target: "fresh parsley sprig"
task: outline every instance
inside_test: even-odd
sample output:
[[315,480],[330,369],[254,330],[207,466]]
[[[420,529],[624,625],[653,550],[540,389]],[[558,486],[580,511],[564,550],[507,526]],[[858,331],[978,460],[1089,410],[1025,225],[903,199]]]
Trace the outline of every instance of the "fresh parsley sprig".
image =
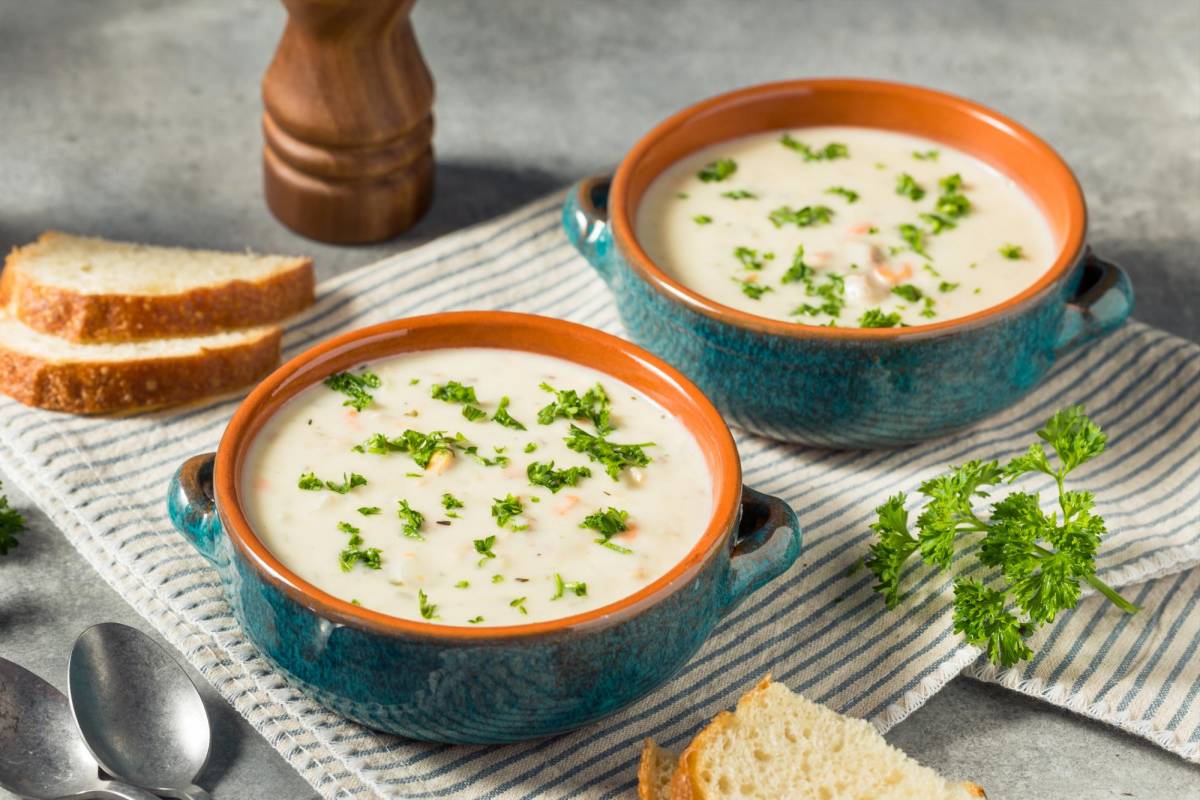
[[[1026,641],[1039,627],[1077,604],[1085,582],[1129,614],[1140,610],[1095,575],[1095,557],[1107,527],[1095,512],[1092,492],[1066,490],[1065,476],[1104,451],[1108,438],[1085,414],[1082,406],[1071,406],[1054,414],[1037,433],[1041,441],[1003,466],[997,461],[972,461],[924,482],[918,490],[928,501],[915,521],[916,535],[911,534],[905,493],[894,495],[875,510],[879,517],[871,526],[878,536],[865,563],[879,581],[875,586],[891,609],[901,602],[900,584],[906,562],[916,552],[925,563],[947,571],[964,536],[983,535],[975,554],[981,564],[998,570],[1003,583],[992,587],[979,580],[961,577],[955,580],[954,628],[971,644],[984,648],[990,660],[1006,668],[1033,655]],[[985,521],[974,509],[978,499],[990,496],[986,488],[1032,473],[1046,474],[1055,480],[1059,511],[1042,512],[1039,492],[1014,491],[993,504]],[[1052,465],[1046,443],[1057,457],[1058,465]]]
[[629,466],[645,467],[652,461],[644,452],[645,447],[654,446],[653,441],[634,444],[619,444],[608,441],[604,436],[593,436],[572,423],[569,430],[569,436],[564,439],[567,448],[587,455],[591,461],[601,464],[612,480],[617,481],[621,471]]

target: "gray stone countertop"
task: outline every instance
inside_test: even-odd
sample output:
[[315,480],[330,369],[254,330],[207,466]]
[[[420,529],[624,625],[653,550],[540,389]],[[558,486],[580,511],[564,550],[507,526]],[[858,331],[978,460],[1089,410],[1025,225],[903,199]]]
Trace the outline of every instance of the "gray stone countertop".
[[[52,228],[158,243],[312,254],[323,278],[493,216],[616,163],[636,138],[667,113],[714,93],[760,81],[819,75],[871,76],[920,83],[965,95],[1019,119],[1056,146],[1078,174],[1090,203],[1092,245],[1127,268],[1139,293],[1136,317],[1194,341],[1200,337],[1200,3],[1193,0],[1130,3],[1107,0],[910,2],[757,0],[744,1],[422,0],[413,13],[418,35],[437,84],[437,198],[429,216],[404,237],[382,245],[342,249],[306,241],[276,223],[263,206],[260,189],[258,84],[283,25],[282,7],[267,0],[0,0],[0,248],[6,250]],[[982,782],[993,799],[1137,797],[1167,800],[1200,797],[1200,770],[1138,738],[1006,690],[959,678],[887,735],[889,739],[931,767]],[[31,528],[14,554],[0,560],[0,651],[63,686],[68,651],[75,635],[94,621],[116,620],[150,631],[149,626],[100,579],[45,518],[9,487],[11,499],[30,516]],[[217,731],[213,759],[202,781],[217,798],[303,799],[317,796],[257,733],[205,685]]]

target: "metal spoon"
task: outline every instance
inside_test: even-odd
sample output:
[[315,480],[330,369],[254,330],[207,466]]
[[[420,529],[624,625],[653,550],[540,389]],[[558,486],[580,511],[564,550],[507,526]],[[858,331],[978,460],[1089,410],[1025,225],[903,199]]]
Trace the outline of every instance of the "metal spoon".
[[99,778],[97,762],[92,758],[75,725],[67,697],[37,675],[10,661],[0,658],[0,787],[19,796],[45,800],[56,798],[109,798],[113,800],[157,800],[152,795],[132,786]]
[[101,623],[88,628],[77,638],[68,665],[68,692],[78,729],[92,754],[106,772],[158,794],[183,800],[209,800],[207,792],[193,783],[208,759],[210,744],[210,726],[204,703],[187,674],[163,648],[137,629],[115,623]]

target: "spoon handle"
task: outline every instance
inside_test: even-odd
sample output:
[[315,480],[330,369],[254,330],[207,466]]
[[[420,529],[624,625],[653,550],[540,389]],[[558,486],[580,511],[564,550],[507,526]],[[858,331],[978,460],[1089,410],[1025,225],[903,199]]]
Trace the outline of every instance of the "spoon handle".
[[[94,788],[81,793],[69,795],[69,800],[159,800],[156,796],[144,790],[131,785],[115,781],[103,781]],[[65,797],[60,800],[67,800]]]

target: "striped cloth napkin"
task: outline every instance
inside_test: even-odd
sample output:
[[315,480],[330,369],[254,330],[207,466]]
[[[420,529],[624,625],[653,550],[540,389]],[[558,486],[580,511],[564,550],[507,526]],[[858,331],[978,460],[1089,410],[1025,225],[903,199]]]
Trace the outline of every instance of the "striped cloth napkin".
[[[1072,354],[1024,402],[962,435],[895,452],[831,452],[738,434],[747,484],[789,500],[805,528],[805,551],[793,570],[754,595],[716,629],[708,643],[674,680],[626,711],[572,734],[516,746],[476,747],[418,743],[372,732],[328,712],[288,684],[241,634],[223,598],[215,572],[176,534],[164,513],[164,492],[174,468],[189,455],[213,449],[237,401],[116,420],[79,418],[34,410],[0,399],[0,464],[55,522],[105,579],[164,634],[324,797],[630,798],[640,740],[649,736],[676,748],[764,673],[840,711],[869,719],[882,730],[896,724],[963,670],[1131,730],[1191,760],[1200,760],[1200,568],[1200,346],[1132,322],[1100,344]],[[873,508],[891,492],[912,488],[947,465],[978,457],[1007,458],[1026,448],[1040,422],[1061,406],[1081,401],[1110,435],[1109,452],[1075,472],[1074,485],[1094,490],[1111,531],[1100,556],[1099,574],[1145,608],[1133,618],[1092,596],[1039,634],[1033,659],[1016,669],[997,673],[952,631],[947,577],[920,570],[906,578],[913,594],[902,610],[887,613],[866,572],[849,569],[865,554]],[[322,285],[316,305],[288,330],[284,342],[287,357],[339,332],[398,317],[447,309],[496,308],[551,315],[621,333],[611,295],[560,233],[557,195],[499,219],[336,278]],[[1026,478],[1028,489],[1050,489]]]

